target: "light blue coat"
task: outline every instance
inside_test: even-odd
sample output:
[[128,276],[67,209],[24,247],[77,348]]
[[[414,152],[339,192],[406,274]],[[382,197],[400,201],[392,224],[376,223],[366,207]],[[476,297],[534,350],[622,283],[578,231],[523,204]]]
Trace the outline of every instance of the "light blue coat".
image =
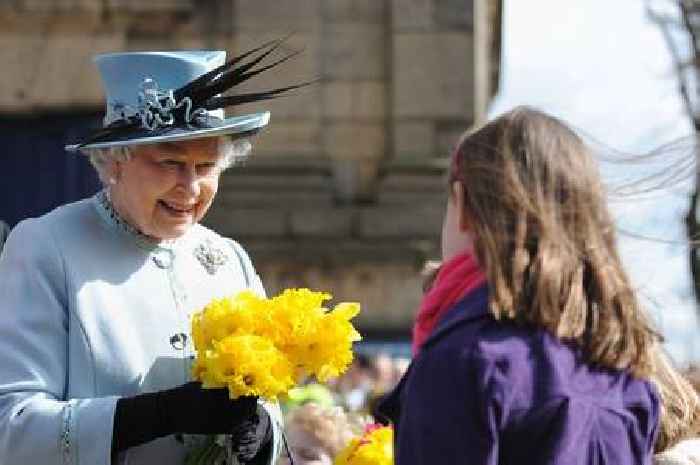
[[[177,335],[190,334],[190,315],[216,297],[223,297],[249,287],[263,295],[264,289],[243,248],[200,225],[193,226],[184,236],[168,244],[153,245],[114,218],[100,195],[61,207],[42,217],[21,222],[13,229],[0,259],[0,462],[4,465],[109,465],[115,404],[118,397],[173,387],[190,381],[189,367],[193,350],[190,336],[183,346]],[[133,465],[182,464],[187,449],[172,435],[129,450],[119,456],[118,463]],[[279,450],[280,418],[276,407],[266,406],[276,420],[272,464]]]

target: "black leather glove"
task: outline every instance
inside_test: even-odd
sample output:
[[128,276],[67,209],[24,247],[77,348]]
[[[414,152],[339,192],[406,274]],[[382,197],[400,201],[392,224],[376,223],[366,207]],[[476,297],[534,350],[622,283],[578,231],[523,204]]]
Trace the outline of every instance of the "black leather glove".
[[240,463],[244,464],[253,463],[255,458],[260,454],[271,441],[273,433],[272,422],[268,413],[262,405],[258,404],[254,415],[240,424],[233,430],[232,435],[233,443],[235,452]]
[[207,434],[217,434],[230,433],[255,414],[258,398],[249,396],[231,400],[227,389],[223,388],[215,389],[202,389],[201,384],[197,382],[191,382],[173,389],[157,392],[157,396],[161,415],[165,424],[169,427],[170,433]]
[[202,389],[201,384],[197,382],[191,382],[171,389],[122,398],[117,401],[115,414],[112,447],[113,453],[148,442],[160,437],[178,433],[197,434],[224,434],[236,431],[256,414],[257,397],[241,397],[235,400],[229,399],[228,389]]

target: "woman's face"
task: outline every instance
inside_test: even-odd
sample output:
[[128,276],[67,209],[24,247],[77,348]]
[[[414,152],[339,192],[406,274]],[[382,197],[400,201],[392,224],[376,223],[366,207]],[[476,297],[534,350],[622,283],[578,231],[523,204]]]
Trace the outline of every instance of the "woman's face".
[[221,170],[221,163],[218,146],[218,138],[205,138],[196,140],[135,146],[132,149],[132,156],[127,162],[116,162],[110,167],[116,182],[110,186],[110,195],[115,208],[124,219],[143,233],[159,240],[174,239],[181,236],[194,224],[200,221],[211,205],[218,188],[218,183]]

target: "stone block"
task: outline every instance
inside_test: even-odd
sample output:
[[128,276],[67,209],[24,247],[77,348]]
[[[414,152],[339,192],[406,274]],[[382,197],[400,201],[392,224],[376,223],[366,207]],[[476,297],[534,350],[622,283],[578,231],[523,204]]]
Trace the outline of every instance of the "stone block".
[[393,95],[394,115],[399,118],[449,118],[472,119],[474,110],[473,39],[470,33],[450,32],[452,33],[401,33],[395,35],[393,54],[394,78]]
[[151,12],[166,13],[175,13],[190,12],[194,10],[196,3],[192,0],[150,0],[146,2],[139,0],[105,0],[105,8],[113,12],[118,13],[126,12],[127,13]]
[[407,335],[411,333],[407,330],[412,326],[413,317],[422,297],[420,272],[414,264],[409,262],[401,264],[359,264],[341,272],[332,284],[332,294],[336,302],[345,301],[355,301],[360,303],[362,311],[354,320],[354,324],[359,328],[381,330],[405,328]]
[[308,206],[300,206],[290,212],[290,222],[291,232],[294,237],[338,237],[349,238],[352,233],[354,214],[353,208],[345,208],[341,207],[321,209],[317,208],[308,208]]
[[[44,59],[40,60],[38,74],[41,78],[36,80],[32,98],[40,105],[43,101],[56,106],[72,105],[85,106],[97,104],[102,105],[104,95],[98,72],[92,61],[94,54],[123,49],[123,35],[105,36],[94,35],[87,40],[77,36],[51,38],[44,53]],[[61,80],[55,77],[61,75]]]
[[393,139],[394,143],[394,155],[398,158],[432,158],[436,153],[436,137],[435,124],[433,120],[423,119],[419,120],[399,120],[395,123]]
[[434,5],[434,17],[437,26],[442,29],[448,28],[453,29],[461,29],[472,30],[474,21],[474,0],[435,0]]
[[215,203],[205,217],[203,223],[223,235],[235,238],[253,237],[258,238],[283,237],[287,232],[287,212],[282,209],[260,208],[232,208]]
[[275,156],[319,156],[322,152],[321,124],[317,121],[309,120],[277,120],[272,113],[269,127],[253,138],[253,149],[252,156],[256,157]]
[[222,38],[214,43],[200,36],[194,36],[182,34],[174,34],[172,35],[156,35],[136,36],[130,35],[126,40],[125,47],[125,51],[161,50],[212,49],[225,49],[222,46],[229,43]]
[[301,206],[322,209],[331,209],[335,204],[331,189],[320,191],[305,191],[299,192],[291,190],[282,192],[278,191],[273,191],[266,188],[262,188],[257,190],[233,190],[220,192],[217,196],[217,204],[223,207],[238,208],[297,208]]
[[332,170],[335,198],[342,203],[349,203],[359,201],[370,201],[374,198],[376,191],[376,184],[380,162],[384,155],[385,133],[381,124],[364,124],[352,123],[331,123],[327,125],[323,134],[324,138],[324,151],[332,160]]
[[72,36],[79,35],[84,38],[89,36],[97,31],[102,35],[110,35],[116,30],[110,25],[105,25],[102,10],[87,8],[78,8],[53,11],[49,10],[41,10],[30,12],[23,11],[17,7],[10,7],[0,2],[0,34],[7,36],[17,35],[18,36],[33,37],[38,39],[47,36],[59,36],[63,35]]
[[326,117],[336,119],[373,120],[380,120],[384,118],[386,113],[386,86],[383,81],[331,81],[323,84],[323,110]]
[[354,238],[343,240],[335,238],[296,238],[292,239],[288,237],[284,240],[268,239],[256,239],[252,238],[247,241],[248,250],[257,263],[269,262],[276,263],[288,261],[298,265],[320,267],[327,267],[329,271],[341,269],[345,266],[353,266],[358,264],[409,263],[421,266],[425,260],[434,258],[439,251],[439,245],[435,241],[425,240],[379,240],[365,241]]
[[[294,191],[313,192],[326,191],[330,186],[330,177],[325,174],[318,174],[312,173],[306,174],[284,169],[278,170],[274,173],[261,174],[254,174],[247,172],[245,167],[234,167],[224,173],[220,179],[219,185],[221,189],[229,191],[245,191],[266,190],[279,194],[281,192]],[[303,160],[299,160],[299,164],[303,167]]]
[[321,0],[302,0],[288,1],[266,0],[230,0],[235,2],[235,22],[237,31],[284,34],[295,32],[303,33],[318,30],[321,26]]
[[422,295],[422,284],[421,270],[427,258],[432,258],[437,254],[438,245],[432,242],[428,248],[416,246],[416,242],[404,241],[374,241],[370,244],[329,238],[300,240],[291,242],[249,241],[244,243],[252,258],[269,294],[274,295],[284,289],[292,287],[305,287],[328,291],[334,296],[334,302],[355,301],[360,303],[362,311],[354,321],[359,328],[366,330],[408,330],[411,326],[414,314]]
[[381,206],[364,208],[360,211],[359,230],[360,237],[366,239],[420,239],[434,239],[440,236],[444,206],[397,206],[386,207]]
[[392,24],[395,31],[405,32],[406,31],[426,31],[431,30],[434,26],[434,20],[435,0],[392,0]]
[[132,40],[144,39],[176,44],[183,39],[188,40],[196,39],[204,45],[200,46],[206,49],[222,47],[219,37],[223,37],[227,41],[231,41],[233,25],[231,14],[227,13],[231,5],[223,2],[212,2],[204,3],[197,9],[181,11],[177,10],[153,11],[136,9],[132,11],[125,9],[116,10],[111,16],[112,23],[117,25],[127,31],[128,38]]
[[30,90],[33,86],[31,83],[35,73],[35,59],[34,54],[41,51],[46,45],[46,40],[40,37],[6,36],[2,35],[0,39],[0,60],[3,64],[4,72],[0,73],[0,86],[3,90],[0,94],[0,110],[5,111],[27,111],[32,103]]
[[352,118],[353,108],[353,96],[352,81],[328,81],[323,84],[323,112],[326,117],[335,119],[342,118]]
[[423,31],[472,30],[474,21],[474,9],[473,0],[392,0],[392,19],[394,30],[402,32],[415,31]]
[[397,173],[390,171],[383,178],[380,186],[381,192],[406,192],[431,193],[444,193],[446,185],[445,182],[445,177],[443,173],[436,174],[422,173]]
[[211,38],[221,35],[230,40],[233,37],[236,30],[235,17],[235,2],[232,0],[218,0],[207,2],[197,2],[197,7],[193,9],[190,21],[190,25],[193,29],[190,33],[206,39],[208,42],[207,48],[219,47],[210,42]]
[[324,148],[324,152],[333,159],[378,159],[383,157],[385,153],[385,141],[386,137],[384,124],[378,123],[335,122],[327,124],[323,132]]
[[0,58],[6,71],[0,74],[0,85],[4,91],[0,95],[0,108],[4,111],[28,111],[32,108],[49,108],[77,106],[88,106],[103,107],[103,92],[97,71],[92,61],[92,56],[96,53],[123,49],[123,37],[119,35],[95,35],[86,37],[75,35],[73,36],[39,37],[23,36],[0,36]]
[[[414,314],[422,296],[420,268],[416,264],[414,256],[406,254],[403,250],[395,247],[395,253],[404,253],[403,261],[396,263],[371,262],[350,264],[342,263],[338,266],[304,264],[297,261],[280,261],[254,260],[259,273],[269,294],[274,295],[289,287],[306,287],[330,292],[334,297],[333,302],[351,301],[360,303],[362,311],[353,321],[357,327],[366,330],[402,330],[409,337]],[[325,256],[331,254],[338,255],[338,245],[332,244],[320,253]],[[312,255],[320,255],[317,247],[307,252]]]
[[387,264],[378,266],[366,265],[357,267],[352,275],[348,277],[340,288],[338,293],[346,299],[352,299],[351,295],[360,296],[364,311],[358,315],[356,323],[358,327],[365,329],[385,330],[405,328],[405,332],[408,336],[417,310],[422,298],[422,278],[419,271],[413,262],[404,264]]
[[458,144],[461,137],[470,127],[471,123],[465,120],[454,120],[452,121],[444,121],[437,124],[436,134],[437,146],[437,155],[445,157],[449,157]]
[[446,157],[424,158],[420,158],[404,157],[387,160],[384,167],[385,172],[389,174],[404,175],[435,176],[443,176],[449,166],[449,161]]
[[226,208],[255,207],[279,207],[283,208],[304,206],[318,208],[330,208],[333,204],[332,178],[326,160],[322,168],[302,159],[281,158],[269,166],[262,164],[260,158],[252,158],[250,162],[233,168],[225,172],[220,179],[217,204]]
[[360,23],[329,23],[324,25],[322,52],[322,76],[326,79],[383,79],[385,75],[384,29],[383,25]]
[[343,158],[332,159],[332,167],[333,183],[335,199],[342,204],[349,204],[359,202],[371,202],[376,196],[377,183],[379,168],[379,160],[372,158],[357,159]]
[[352,117],[358,119],[384,119],[386,112],[386,97],[387,87],[383,81],[361,81],[353,84],[353,108]]
[[398,205],[411,208],[418,207],[433,210],[443,210],[445,204],[447,188],[444,170],[437,170],[427,167],[421,171],[411,172],[389,167],[388,172],[382,179],[379,186],[378,203],[383,207]]
[[394,191],[385,191],[380,189],[377,197],[378,203],[384,207],[393,206],[400,206],[404,208],[413,208],[416,206],[430,206],[439,209],[444,209],[447,196],[447,188],[445,183],[441,183],[442,190],[440,192]]
[[333,22],[344,22],[351,21],[356,22],[379,23],[383,23],[388,9],[387,0],[333,0],[322,2],[323,20]]
[[20,0],[15,2],[16,8],[24,12],[29,13],[78,13],[83,11],[100,12],[104,9],[104,2],[99,0]]

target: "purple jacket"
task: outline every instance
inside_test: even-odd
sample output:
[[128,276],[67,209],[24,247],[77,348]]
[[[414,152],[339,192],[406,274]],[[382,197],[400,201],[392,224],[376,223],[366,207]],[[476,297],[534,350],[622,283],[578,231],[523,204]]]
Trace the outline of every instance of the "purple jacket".
[[443,317],[397,387],[378,408],[395,426],[396,465],[446,465],[450,464],[499,465],[519,464],[538,465],[581,465],[585,464],[636,465],[650,464],[659,420],[660,403],[656,392],[648,382],[636,379],[624,372],[591,368],[574,347],[562,343],[546,332],[495,320],[489,312],[487,287],[482,287],[468,295]]

